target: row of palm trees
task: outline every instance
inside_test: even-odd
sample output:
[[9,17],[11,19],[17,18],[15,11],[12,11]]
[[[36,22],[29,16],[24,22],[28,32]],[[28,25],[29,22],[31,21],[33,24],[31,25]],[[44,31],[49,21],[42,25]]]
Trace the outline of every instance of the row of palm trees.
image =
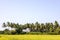
[[46,24],[42,23],[37,23],[39,22],[33,23],[27,23],[23,25],[24,24],[20,24],[16,23],[18,24],[14,23],[9,23],[11,22],[3,23],[3,25],[1,26],[6,27],[16,28],[17,32],[18,34],[18,32],[21,33],[22,31],[21,30],[25,28],[30,28],[30,32],[40,32],[44,33],[44,32],[48,33],[49,32],[60,33],[60,26],[58,22],[56,21],[53,23],[44,23]]

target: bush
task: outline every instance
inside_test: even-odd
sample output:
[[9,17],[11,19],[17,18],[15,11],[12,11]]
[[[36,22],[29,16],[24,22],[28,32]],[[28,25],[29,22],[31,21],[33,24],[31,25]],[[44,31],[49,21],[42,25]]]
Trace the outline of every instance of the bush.
[[58,35],[58,33],[56,32],[50,32],[47,34],[54,35]]

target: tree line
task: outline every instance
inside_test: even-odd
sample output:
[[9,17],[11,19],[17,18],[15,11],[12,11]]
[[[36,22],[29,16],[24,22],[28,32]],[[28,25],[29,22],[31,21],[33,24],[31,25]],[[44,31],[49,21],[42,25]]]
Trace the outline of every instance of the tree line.
[[[56,21],[53,23],[38,23],[40,22],[32,23],[28,23],[24,24],[14,23],[9,22],[5,23],[2,24],[2,27],[8,27],[15,28],[15,30],[13,30],[5,29],[4,31],[0,31],[0,34],[51,34],[56,35],[60,34],[60,26],[58,22]],[[30,32],[29,33],[23,32],[22,31],[23,29],[27,29],[25,28],[30,28]]]

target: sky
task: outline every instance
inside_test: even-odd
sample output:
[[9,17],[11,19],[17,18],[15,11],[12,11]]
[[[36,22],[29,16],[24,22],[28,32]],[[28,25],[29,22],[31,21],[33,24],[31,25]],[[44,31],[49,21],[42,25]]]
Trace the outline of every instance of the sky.
[[[0,25],[2,25],[3,22],[8,22],[9,21],[10,22],[23,24],[28,23],[35,23],[37,21],[40,23],[53,22],[56,20],[60,23],[60,0],[0,0]],[[1,30],[1,27],[0,28]]]

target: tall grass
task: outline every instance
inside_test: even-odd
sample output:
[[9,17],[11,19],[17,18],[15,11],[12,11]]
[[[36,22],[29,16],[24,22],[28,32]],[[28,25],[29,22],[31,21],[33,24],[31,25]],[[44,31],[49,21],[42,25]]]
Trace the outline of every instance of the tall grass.
[[4,35],[0,35],[1,36],[0,39],[1,40],[60,40],[60,35]]

